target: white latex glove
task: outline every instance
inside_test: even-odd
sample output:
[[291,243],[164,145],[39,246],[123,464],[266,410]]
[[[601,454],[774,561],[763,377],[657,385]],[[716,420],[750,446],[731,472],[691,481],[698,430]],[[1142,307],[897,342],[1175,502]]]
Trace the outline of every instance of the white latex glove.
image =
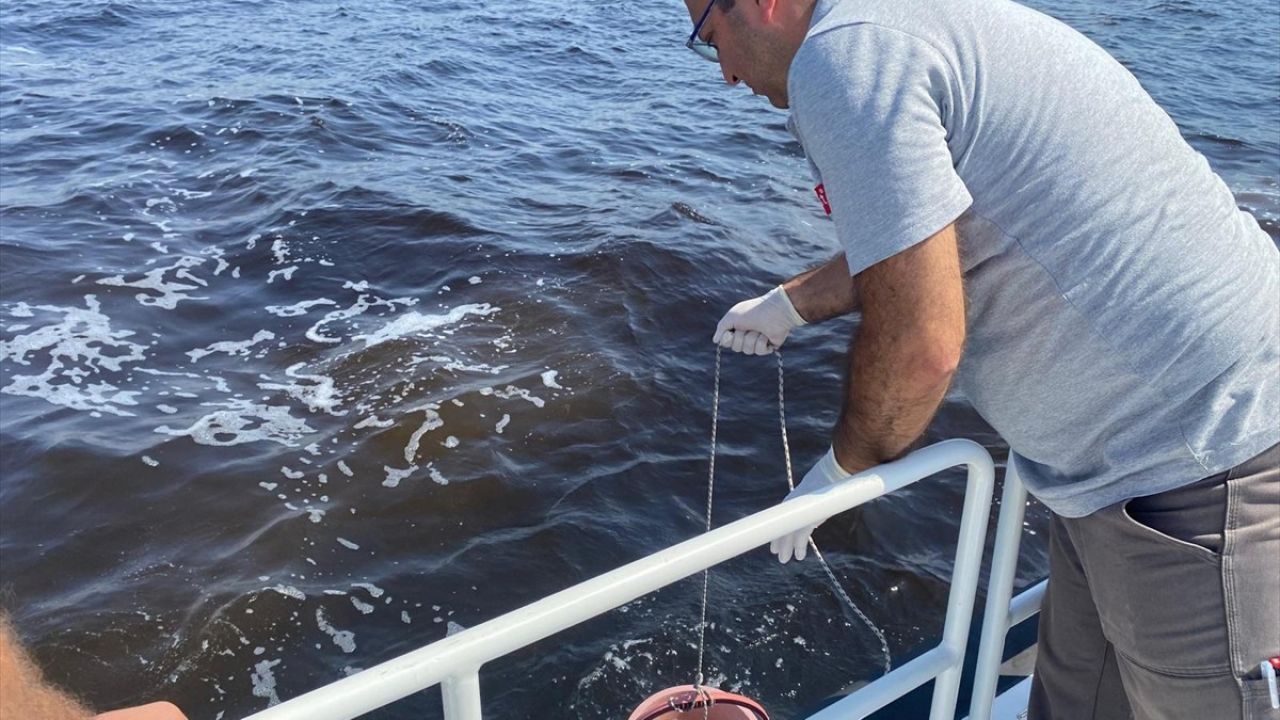
[[729,310],[717,325],[712,341],[723,347],[750,355],[762,355],[770,353],[782,345],[791,330],[806,323],[794,307],[781,285],[762,296],[741,302]]
[[[784,502],[793,498],[817,492],[853,476],[837,464],[833,449],[828,451],[818,463],[805,475],[800,484],[784,498]],[[806,557],[810,535],[818,525],[814,525],[773,540],[770,545],[770,551],[776,555],[781,563],[786,563],[793,558],[799,561]]]

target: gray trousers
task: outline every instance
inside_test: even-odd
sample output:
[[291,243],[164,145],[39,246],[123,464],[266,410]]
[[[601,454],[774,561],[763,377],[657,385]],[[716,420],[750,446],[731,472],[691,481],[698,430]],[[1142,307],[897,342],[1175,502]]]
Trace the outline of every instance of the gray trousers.
[[1029,706],[1030,720],[1174,719],[1183,720],[1280,720],[1280,710],[1273,710],[1259,665],[1264,659],[1280,656],[1280,449],[1280,444],[1229,471],[1172,491],[1126,501],[1081,518],[1052,517],[1050,531],[1050,576],[1040,620],[1038,654]]

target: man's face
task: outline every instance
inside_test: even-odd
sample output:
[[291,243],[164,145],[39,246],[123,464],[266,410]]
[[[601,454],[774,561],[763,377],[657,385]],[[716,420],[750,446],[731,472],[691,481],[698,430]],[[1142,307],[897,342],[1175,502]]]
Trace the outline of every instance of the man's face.
[[[719,5],[711,9],[699,32],[701,39],[717,46],[720,65],[726,83],[733,85],[743,81],[756,94],[763,95],[776,107],[786,109],[788,105],[786,77],[795,49],[782,42],[783,34],[779,21],[782,15],[772,12],[777,4],[768,0],[737,0],[730,11]],[[696,23],[712,0],[685,0],[692,20]]]

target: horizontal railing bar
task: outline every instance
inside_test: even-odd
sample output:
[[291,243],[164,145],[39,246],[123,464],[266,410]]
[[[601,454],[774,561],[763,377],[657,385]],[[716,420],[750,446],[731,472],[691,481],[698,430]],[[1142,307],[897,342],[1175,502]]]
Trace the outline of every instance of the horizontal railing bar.
[[1039,612],[1042,605],[1045,592],[1047,588],[1048,580],[1043,580],[1017,595],[1010,604],[1009,621],[1007,626],[1011,627],[1028,619]]
[[962,652],[939,645],[883,677],[810,716],[806,720],[859,720],[885,707],[959,663],[962,659]]
[[461,667],[473,669],[719,563],[755,549],[773,539],[812,525],[956,465],[990,466],[990,457],[980,445],[967,440],[947,440],[917,451],[901,459],[877,467],[817,493],[789,500],[641,559],[506,614],[250,716],[250,720],[348,720],[457,676]]

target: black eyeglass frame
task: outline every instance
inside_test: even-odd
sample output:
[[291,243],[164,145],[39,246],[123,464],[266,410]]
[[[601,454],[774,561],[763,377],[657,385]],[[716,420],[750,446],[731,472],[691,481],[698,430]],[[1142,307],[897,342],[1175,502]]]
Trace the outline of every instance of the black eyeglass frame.
[[717,0],[711,0],[695,25],[686,43],[686,47],[693,51],[700,57],[709,61],[718,63],[718,48],[712,43],[701,40],[699,34]]

